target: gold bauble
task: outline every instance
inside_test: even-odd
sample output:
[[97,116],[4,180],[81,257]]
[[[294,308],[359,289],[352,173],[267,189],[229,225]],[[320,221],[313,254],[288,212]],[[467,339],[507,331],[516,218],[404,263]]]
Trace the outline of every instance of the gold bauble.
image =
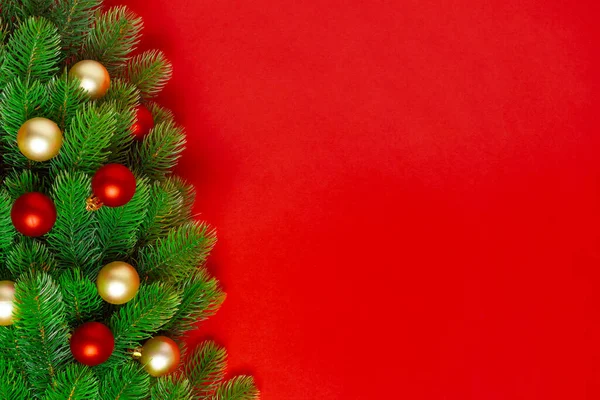
[[157,336],[147,341],[143,346],[139,360],[142,364],[147,372],[154,377],[158,377],[172,373],[177,369],[180,359],[180,350],[177,344],[170,338],[163,336]]
[[17,138],[17,142],[19,149],[23,155],[29,159],[35,161],[46,161],[56,156],[59,152],[63,142],[63,135],[56,123],[46,118],[38,117],[27,120],[18,131]]
[[92,99],[97,99],[104,96],[110,87],[110,77],[106,68],[99,62],[92,60],[82,60],[72,66],[69,72],[69,76],[77,78],[81,82],[80,86],[87,94]]
[[15,283],[9,280],[0,281],[0,326],[7,326],[13,324],[14,297],[15,291]]
[[134,267],[125,262],[119,261],[115,261],[104,266],[99,272],[96,283],[99,295],[107,302],[113,304],[123,304],[131,300],[137,293],[140,283],[139,275]]

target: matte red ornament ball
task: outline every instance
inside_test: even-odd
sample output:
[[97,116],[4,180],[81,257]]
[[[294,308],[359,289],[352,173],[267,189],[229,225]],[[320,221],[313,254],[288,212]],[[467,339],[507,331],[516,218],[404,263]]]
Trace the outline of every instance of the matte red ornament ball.
[[94,175],[92,179],[92,190],[95,196],[98,197],[103,204],[109,207],[118,207],[127,204],[135,194],[136,186],[136,181],[132,172],[126,166],[119,164],[107,164],[98,170]]
[[44,194],[37,192],[30,192],[19,197],[14,203],[11,210],[11,219],[13,224],[17,230],[24,235],[32,237],[36,237],[41,236],[49,232],[53,227],[57,217],[56,209],[52,199]]
[[76,360],[81,363],[90,366],[98,365],[106,361],[111,355],[114,349],[114,338],[113,334],[107,326],[98,322],[88,322],[78,327],[73,333],[70,340],[70,348],[73,355]]
[[154,126],[154,119],[151,112],[143,105],[139,104],[135,109],[135,113],[136,121],[132,124],[131,129],[132,134],[136,140],[142,140],[150,131]]

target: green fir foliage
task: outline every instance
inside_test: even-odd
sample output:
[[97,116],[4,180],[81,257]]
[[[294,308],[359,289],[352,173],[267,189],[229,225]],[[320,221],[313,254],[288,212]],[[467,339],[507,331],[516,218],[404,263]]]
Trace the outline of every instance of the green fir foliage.
[[67,57],[79,51],[85,39],[89,33],[95,12],[100,4],[100,0],[58,0],[50,16],[50,18],[58,28],[61,39],[62,48]]
[[80,172],[64,172],[56,177],[52,190],[52,196],[54,200],[57,212],[57,218],[53,228],[47,236],[48,244],[52,249],[58,261],[72,267],[79,267],[86,275],[93,276],[100,267],[98,263],[101,256],[97,243],[97,224],[95,215],[87,211],[85,200],[89,196],[91,184],[89,177]]
[[21,375],[18,373],[15,365],[4,358],[0,358],[0,399],[21,400],[26,400],[29,398],[26,383]]
[[65,133],[69,139],[64,142],[59,155],[50,160],[54,174],[64,170],[76,170],[91,174],[107,162],[109,155],[109,148],[116,123],[116,118],[114,110],[110,105],[99,106],[91,104],[76,112],[69,128]]
[[29,192],[38,191],[43,191],[41,187],[41,181],[38,175],[29,170],[14,170],[4,179],[4,185],[7,192],[13,201],[22,195]]
[[68,337],[67,316],[60,289],[50,276],[42,272],[23,275],[16,285],[15,304],[15,338],[23,359],[24,367],[29,377],[35,393],[42,394],[65,365],[70,357]]
[[54,256],[43,242],[38,241],[34,239],[23,237],[18,243],[14,244],[7,254],[6,261],[6,266],[12,276],[18,276],[26,273],[40,271],[47,272],[51,274],[55,273],[58,265],[55,260]]
[[24,23],[20,25],[10,38],[6,46],[6,52],[2,68],[2,76],[7,78],[11,76],[20,76],[27,84],[35,79],[42,81],[48,81],[58,70],[58,65],[60,54],[60,38],[57,27],[47,19],[30,17]]
[[250,376],[238,376],[221,384],[218,388],[216,392],[211,398],[211,400],[253,400],[257,399],[259,394],[254,382],[254,379]]
[[69,78],[65,71],[60,77],[53,78],[47,85],[49,97],[50,97],[49,106],[44,117],[51,119],[58,125],[60,129],[64,131],[70,121],[76,116],[76,112],[86,100],[85,93],[80,87],[80,83],[78,80]]
[[196,269],[189,278],[180,281],[178,287],[181,292],[181,303],[175,315],[164,328],[171,331],[175,335],[191,330],[198,321],[202,321],[215,314],[225,299],[225,294],[221,289],[217,280],[209,276],[205,269]]
[[205,341],[198,346],[191,354],[186,369],[186,375],[193,385],[195,389],[196,396],[203,398],[207,397],[213,394],[225,376],[225,372],[227,365],[227,354],[225,349],[212,341]]
[[60,287],[64,303],[70,305],[67,309],[67,317],[70,324],[74,327],[88,321],[94,321],[102,315],[103,302],[97,291],[96,285],[89,279],[78,269],[68,269],[61,274],[59,279]]
[[[0,11],[0,279],[16,282],[12,325],[0,327],[0,399],[87,400],[254,400],[259,394],[251,377],[241,376],[226,381],[226,349],[209,340],[185,354],[184,334],[216,312],[226,297],[217,280],[209,274],[204,264],[217,239],[214,229],[206,223],[194,220],[193,207],[195,196],[193,187],[172,173],[185,147],[185,132],[176,122],[172,112],[153,101],[170,79],[173,67],[160,50],[136,53],[143,21],[126,7],[102,8],[102,0],[2,0]],[[125,206],[88,211],[85,204],[92,194],[91,181],[95,171],[108,163],[120,163],[132,169],[137,181],[135,195]],[[53,201],[58,215],[51,231],[42,237],[30,238],[16,231],[11,220],[11,209],[18,196],[35,191],[47,194]],[[36,116],[54,120],[63,133],[63,144],[58,155],[45,163],[28,160],[18,149],[17,134],[23,123]],[[105,323],[114,335],[115,347],[109,360],[91,368],[75,361],[68,342],[75,329],[90,320]],[[132,300],[119,306],[106,303],[97,292],[96,277],[102,266],[114,261],[126,261],[135,267],[140,276],[140,288]],[[175,374],[153,378],[133,356],[149,338],[163,334],[179,342],[184,362]],[[89,100],[78,79],[68,76],[70,66],[82,59],[98,60],[111,74],[111,85],[104,98]],[[154,118],[154,127],[146,137],[137,141],[131,133],[138,105],[146,106]]]
[[129,257],[134,250],[137,240],[139,227],[144,219],[150,198],[148,186],[145,180],[138,180],[134,197],[124,206],[112,208],[104,207],[97,211],[96,215],[98,223],[98,243],[100,247],[104,263]]
[[151,397],[152,400],[190,400],[194,399],[193,392],[190,382],[186,379],[178,379],[171,376],[159,378],[156,383],[152,388]]
[[170,79],[172,75],[172,66],[165,56],[163,52],[156,50],[149,50],[132,58],[128,65],[125,73],[130,82],[137,86],[142,96],[148,98],[155,97],[163,88]]
[[83,59],[92,59],[100,62],[108,69],[109,73],[114,74],[124,67],[129,59],[132,52],[138,44],[140,39],[141,31],[143,24],[141,19],[125,7],[113,7],[105,12],[98,12],[92,28],[87,37],[84,47]]
[[163,122],[158,124],[153,128],[144,141],[135,148],[133,162],[133,167],[139,173],[147,176],[155,180],[162,180],[176,164],[184,149],[186,141],[183,129],[172,122]]
[[35,162],[29,161],[18,150],[16,138],[17,133],[22,124],[29,119],[34,117],[41,116],[42,110],[46,109],[48,100],[47,91],[44,85],[36,80],[30,83],[26,83],[19,77],[15,77],[4,89],[0,97],[0,131],[1,147],[4,163],[19,170],[26,168],[30,168]]
[[140,364],[131,360],[118,368],[109,370],[107,374],[103,376],[102,381],[100,386],[101,390],[98,399],[103,400],[134,400],[147,398],[150,388],[150,376],[145,372]]
[[180,295],[168,285],[156,282],[151,284],[142,286],[135,297],[113,314],[109,322],[109,326],[115,337],[115,350],[111,358],[107,361],[106,365],[118,364],[130,358],[129,350],[134,349],[137,344],[151,337],[158,331],[172,318],[180,302]]
[[216,233],[210,226],[205,223],[189,222],[171,230],[167,236],[159,239],[155,242],[144,247],[139,251],[139,268],[141,273],[155,279],[172,280],[180,281],[184,278],[189,278],[199,265],[203,263],[216,242]]
[[71,364],[64,370],[58,373],[52,385],[47,390],[43,400],[87,399],[94,399],[98,398],[98,381],[90,368],[80,364]]
[[[6,255],[12,244],[15,231],[11,221],[10,212],[12,205],[12,200],[9,195],[4,189],[0,193],[0,264],[4,265]],[[1,280],[5,277],[0,277]]]

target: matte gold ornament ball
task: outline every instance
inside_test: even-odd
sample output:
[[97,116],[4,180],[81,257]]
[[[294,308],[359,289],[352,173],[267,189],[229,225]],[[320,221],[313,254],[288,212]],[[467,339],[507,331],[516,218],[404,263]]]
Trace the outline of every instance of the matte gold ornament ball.
[[156,336],[145,343],[142,348],[142,354],[139,360],[142,364],[147,372],[154,377],[158,377],[169,374],[175,371],[178,367],[180,359],[180,350],[177,344],[170,338],[163,336]]
[[0,282],[0,326],[7,326],[13,324],[14,297],[15,291],[15,283],[11,281],[5,280]]
[[106,68],[99,62],[92,60],[82,60],[72,66],[69,72],[69,76],[77,78],[81,83],[81,87],[91,99],[97,99],[103,97],[110,87],[110,77]]
[[100,271],[96,282],[99,295],[107,302],[113,304],[123,304],[128,302],[136,295],[139,288],[140,282],[139,276],[135,268],[126,262],[119,261],[115,261],[104,266]]
[[60,129],[56,123],[46,118],[41,117],[38,117],[27,120],[20,128],[17,134],[17,142],[19,149],[24,156],[31,160],[40,162],[49,160],[59,154],[63,141],[63,135]]

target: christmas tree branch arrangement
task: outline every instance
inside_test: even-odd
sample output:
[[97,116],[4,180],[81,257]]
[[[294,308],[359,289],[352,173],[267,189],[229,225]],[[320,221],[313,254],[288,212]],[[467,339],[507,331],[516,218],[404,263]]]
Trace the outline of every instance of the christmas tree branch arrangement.
[[103,9],[100,0],[1,0],[0,5],[0,125],[1,172],[0,195],[0,399],[105,399],[190,399],[243,400],[259,398],[252,377],[241,376],[225,381],[226,350],[209,340],[185,353],[181,335],[216,312],[225,297],[218,282],[202,267],[217,238],[210,225],[192,220],[193,188],[171,173],[185,145],[185,136],[170,112],[152,101],[171,77],[171,66],[160,50],[133,54],[141,35],[142,21],[125,7]]

